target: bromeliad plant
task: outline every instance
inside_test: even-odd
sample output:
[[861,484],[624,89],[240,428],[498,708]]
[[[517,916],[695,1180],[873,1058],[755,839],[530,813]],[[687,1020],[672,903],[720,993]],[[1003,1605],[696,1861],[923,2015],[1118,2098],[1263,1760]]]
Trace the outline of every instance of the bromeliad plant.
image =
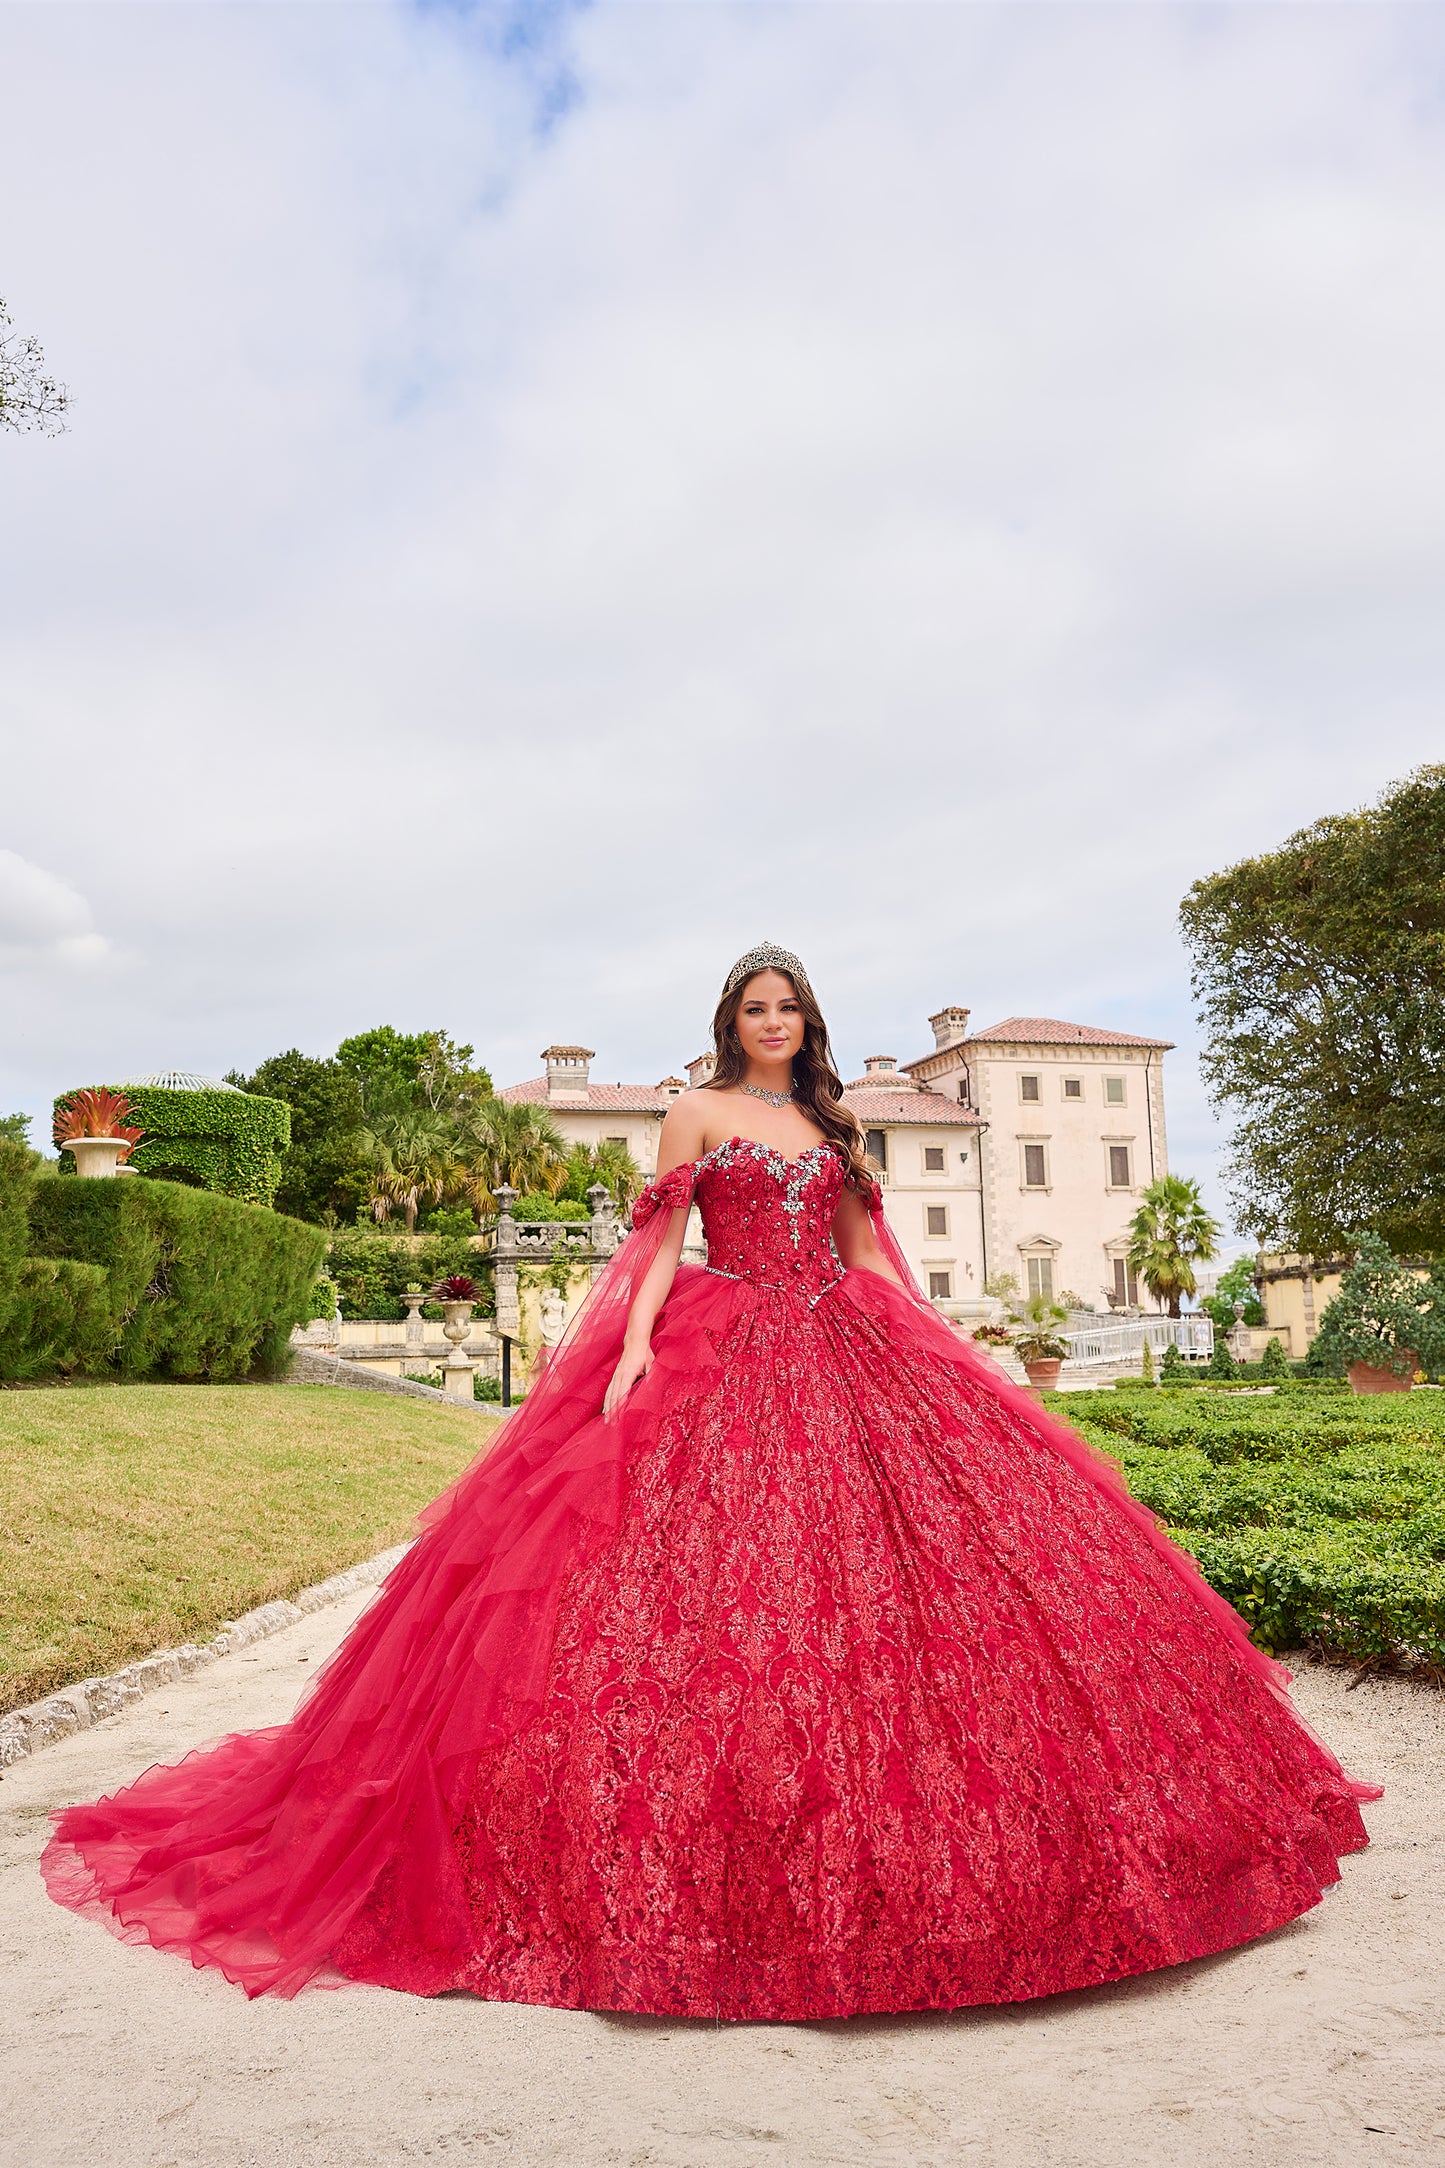
[[431,1299],[439,1303],[462,1303],[475,1304],[480,1298],[480,1289],[471,1278],[463,1274],[453,1274],[438,1280],[430,1290]]
[[1437,1370],[1445,1360],[1445,1285],[1433,1275],[1427,1280],[1395,1257],[1381,1237],[1361,1237],[1354,1264],[1343,1276],[1339,1292],[1326,1309],[1311,1353],[1321,1361],[1349,1367],[1354,1364],[1390,1370],[1403,1379],[1414,1375],[1420,1365]]
[[127,1126],[133,1110],[125,1094],[102,1087],[87,1087],[75,1091],[56,1107],[53,1126],[54,1141],[59,1148],[77,1138],[91,1137],[123,1139],[124,1149],[120,1156],[125,1159],[146,1134],[142,1127]]

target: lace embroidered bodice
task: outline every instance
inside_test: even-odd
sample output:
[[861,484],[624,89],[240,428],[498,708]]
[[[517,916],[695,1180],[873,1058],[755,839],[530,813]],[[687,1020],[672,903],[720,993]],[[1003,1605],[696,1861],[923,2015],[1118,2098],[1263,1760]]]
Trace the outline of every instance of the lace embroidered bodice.
[[715,1147],[694,1165],[677,1168],[643,1195],[634,1211],[634,1225],[640,1225],[658,1209],[686,1204],[690,1191],[699,1205],[707,1248],[707,1270],[715,1275],[777,1290],[812,1305],[842,1278],[843,1272],[830,1232],[844,1181],[844,1165],[832,1144],[818,1144],[790,1160],[771,1145],[736,1137]]

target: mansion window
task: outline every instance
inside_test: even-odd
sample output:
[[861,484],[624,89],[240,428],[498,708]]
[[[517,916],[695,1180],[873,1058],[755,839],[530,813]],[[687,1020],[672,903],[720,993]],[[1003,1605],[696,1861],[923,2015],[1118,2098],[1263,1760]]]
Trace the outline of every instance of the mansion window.
[[624,1136],[607,1136],[602,1139],[604,1146],[614,1147],[621,1151],[628,1150],[628,1139]]
[[1132,1187],[1131,1148],[1127,1143],[1111,1143],[1108,1147],[1109,1175],[1109,1188],[1126,1189]]
[[945,1169],[945,1148],[940,1145],[925,1145],[923,1149],[923,1167],[925,1173],[943,1173]]
[[1023,1074],[1019,1078],[1021,1100],[1030,1103],[1038,1103],[1041,1098],[1041,1080],[1038,1074]]
[[1123,1106],[1126,1102],[1126,1079],[1121,1076],[1106,1076],[1104,1080],[1104,1099],[1106,1105]]
[[1048,1188],[1047,1152],[1044,1142],[1025,1142],[1022,1146],[1022,1174],[1023,1188]]
[[928,1275],[928,1292],[931,1300],[951,1299],[952,1289],[951,1273],[945,1270],[931,1270]]
[[887,1154],[887,1135],[883,1129],[871,1128],[865,1132],[865,1150],[881,1173],[886,1176],[888,1163]]
[[927,1205],[926,1210],[926,1232],[929,1237],[946,1237],[948,1233],[948,1208],[944,1205]]
[[1118,1306],[1128,1305],[1137,1306],[1138,1298],[1138,1284],[1136,1274],[1130,1269],[1126,1257],[1116,1255],[1112,1260],[1113,1297]]
[[1064,1077],[1063,1082],[1063,1098],[1068,1101],[1081,1101],[1083,1097],[1083,1079],[1078,1077]]
[[1029,1296],[1052,1300],[1054,1293],[1053,1260],[1051,1255],[1029,1257],[1026,1261]]

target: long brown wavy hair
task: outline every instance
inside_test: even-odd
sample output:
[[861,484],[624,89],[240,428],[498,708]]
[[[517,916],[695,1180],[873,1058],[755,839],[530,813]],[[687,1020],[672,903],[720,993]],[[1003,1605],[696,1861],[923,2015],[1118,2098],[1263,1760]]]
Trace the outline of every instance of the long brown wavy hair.
[[[793,1102],[812,1120],[844,1160],[846,1183],[870,1198],[877,1183],[857,1119],[843,1101],[843,1084],[833,1060],[826,1023],[812,990],[780,966],[764,966],[776,970],[790,983],[804,1019],[803,1042],[791,1065]],[[721,997],[712,1022],[716,1069],[704,1089],[736,1089],[745,1076],[748,1061],[736,1028],[736,1018],[754,977],[761,975],[759,970]]]

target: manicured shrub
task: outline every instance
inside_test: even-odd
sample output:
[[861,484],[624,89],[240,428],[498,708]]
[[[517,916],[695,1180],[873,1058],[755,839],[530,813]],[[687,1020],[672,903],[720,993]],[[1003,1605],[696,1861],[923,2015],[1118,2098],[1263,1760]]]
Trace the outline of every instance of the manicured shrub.
[[1176,1387],[1193,1386],[1196,1382],[1195,1374],[1185,1361],[1178,1345],[1172,1341],[1165,1349],[1159,1373],[1159,1383],[1164,1386]]
[[1325,1310],[1315,1342],[1322,1362],[1331,1362],[1346,1370],[1356,1363],[1392,1370],[1398,1377],[1409,1377],[1420,1363],[1434,1371],[1445,1358],[1445,1284],[1435,1276],[1423,1280],[1412,1267],[1393,1256],[1386,1244],[1376,1236],[1361,1237],[1355,1262],[1342,1277],[1338,1293]]
[[[290,1141],[290,1109],[284,1102],[231,1089],[188,1090],[128,1084],[123,1087],[131,1118],[146,1132],[128,1160],[138,1172],[199,1186],[236,1199],[269,1206],[280,1182],[283,1153]],[[57,1116],[72,1093],[55,1101]]]
[[1246,1618],[1257,1641],[1274,1650],[1306,1642],[1356,1661],[1400,1658],[1445,1664],[1445,1394],[1359,1400],[1338,1387],[1298,1386],[1272,1395],[1167,1395],[1071,1394],[1053,1406],[1119,1467],[1132,1493],[1164,1521],[1175,1539],[1194,1554],[1207,1578]]
[[108,1273],[103,1266],[66,1259],[28,1258],[22,1262],[0,1330],[0,1377],[15,1380],[35,1379],[67,1371],[101,1374],[110,1361],[120,1333]]
[[1143,1344],[1141,1354],[1141,1367],[1140,1376],[1141,1382],[1152,1385],[1156,1380],[1156,1366],[1152,1346],[1146,1339]]
[[1210,1361],[1206,1374],[1210,1379],[1234,1381],[1238,1379],[1240,1374],[1239,1366],[1224,1336],[1219,1334],[1215,1339]]
[[1265,1349],[1259,1368],[1259,1374],[1262,1381],[1271,1382],[1289,1381],[1292,1376],[1292,1370],[1278,1337],[1271,1337]]
[[[307,1318],[325,1233],[259,1207],[171,1182],[119,1177],[108,1181],[39,1182],[31,1206],[31,1250],[40,1259],[64,1259],[102,1268],[107,1273],[115,1367],[126,1378],[158,1377],[221,1380],[280,1370],[288,1358],[290,1329]],[[75,1349],[57,1360],[90,1369],[96,1365],[93,1320],[77,1296]]]
[[0,1136],[0,1330],[5,1325],[22,1266],[29,1249],[29,1208],[36,1185],[37,1156],[20,1140]]

